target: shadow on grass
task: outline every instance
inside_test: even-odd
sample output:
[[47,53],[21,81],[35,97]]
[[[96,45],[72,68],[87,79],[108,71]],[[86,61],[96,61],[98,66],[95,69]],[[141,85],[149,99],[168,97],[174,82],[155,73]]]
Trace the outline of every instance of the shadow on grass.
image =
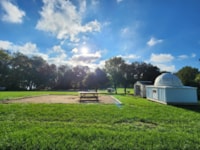
[[198,104],[194,104],[196,105],[173,105],[173,106],[184,109],[192,111],[199,113],[200,113],[200,105]]

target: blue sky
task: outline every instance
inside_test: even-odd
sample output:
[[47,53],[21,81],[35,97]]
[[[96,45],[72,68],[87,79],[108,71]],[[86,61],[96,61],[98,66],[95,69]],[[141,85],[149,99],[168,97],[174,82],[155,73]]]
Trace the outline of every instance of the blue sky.
[[77,65],[86,65],[92,68],[104,66],[105,61],[115,56],[120,56],[128,63],[136,61],[150,63],[158,67],[163,70],[175,72],[185,66],[190,66],[199,68],[200,64],[199,60],[200,48],[200,1],[198,0],[0,0],[0,48],[6,49],[14,52],[18,51],[27,55],[37,55],[43,57],[47,62],[59,65],[66,64],[74,66]]

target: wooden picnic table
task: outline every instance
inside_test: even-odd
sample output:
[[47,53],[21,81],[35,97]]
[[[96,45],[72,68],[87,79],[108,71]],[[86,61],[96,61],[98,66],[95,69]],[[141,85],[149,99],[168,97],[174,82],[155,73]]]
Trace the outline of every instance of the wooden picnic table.
[[99,100],[98,97],[98,92],[90,92],[82,91],[84,92],[79,92],[80,100],[81,101],[98,101]]

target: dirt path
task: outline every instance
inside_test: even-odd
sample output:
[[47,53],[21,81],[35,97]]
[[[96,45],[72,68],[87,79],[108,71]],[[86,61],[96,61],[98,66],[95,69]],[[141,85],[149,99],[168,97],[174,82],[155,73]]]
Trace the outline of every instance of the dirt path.
[[[15,100],[8,100],[2,102],[4,103],[80,103],[80,102],[79,96],[60,95],[47,95],[43,96],[39,96],[27,98],[23,98]],[[91,101],[85,101],[85,103],[98,103],[111,104],[116,103],[115,99],[110,96],[99,96],[99,102]],[[83,101],[82,103],[84,103]]]

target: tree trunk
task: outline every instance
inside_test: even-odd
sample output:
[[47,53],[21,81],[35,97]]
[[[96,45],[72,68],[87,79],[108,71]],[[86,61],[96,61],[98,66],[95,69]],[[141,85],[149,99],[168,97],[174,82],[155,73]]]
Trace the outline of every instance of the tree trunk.
[[125,85],[124,89],[124,93],[126,96],[126,89],[127,89]]
[[115,94],[117,94],[117,88],[116,84],[114,84]]

